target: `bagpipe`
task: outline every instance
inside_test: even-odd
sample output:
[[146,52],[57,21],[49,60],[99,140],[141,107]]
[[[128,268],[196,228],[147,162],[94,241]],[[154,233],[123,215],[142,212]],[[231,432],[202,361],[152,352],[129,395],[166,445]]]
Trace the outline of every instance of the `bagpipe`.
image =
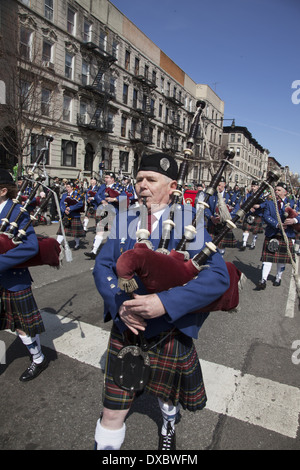
[[[295,218],[299,215],[297,211],[290,206],[286,205],[284,209],[284,215],[285,219],[288,218]],[[300,231],[300,223],[298,223],[293,225],[292,224],[292,228],[295,232],[299,233]]]
[[[133,276],[138,276],[149,293],[160,292],[186,283],[196,277],[203,268],[208,258],[217,251],[217,246],[229,230],[236,228],[235,222],[245,217],[250,209],[258,200],[263,191],[273,182],[278,180],[279,176],[275,173],[269,172],[267,181],[262,183],[256,192],[239,208],[234,217],[227,220],[223,227],[211,242],[206,243],[203,249],[191,259],[187,259],[186,245],[196,237],[198,223],[203,214],[209,198],[215,191],[221,179],[222,174],[230,159],[234,156],[234,152],[226,151],[225,157],[205,193],[204,200],[198,202],[199,207],[191,225],[186,226],[182,238],[174,249],[169,252],[167,248],[171,231],[174,227],[174,213],[175,207],[179,202],[184,178],[187,172],[188,158],[192,153],[191,149],[197,129],[203,105],[197,103],[198,108],[193,121],[188,142],[188,147],[185,151],[185,158],[179,170],[178,186],[173,195],[173,205],[171,206],[169,219],[163,222],[162,236],[157,250],[153,251],[149,245],[149,232],[143,228],[137,232],[138,240],[133,249],[125,252],[119,257],[116,266],[119,287],[126,292],[130,293],[137,289],[137,284]],[[242,274],[233,263],[226,262],[227,269],[230,279],[230,285],[227,291],[218,299],[201,310],[201,312],[220,311],[229,311],[237,308],[239,301],[239,290]],[[143,221],[142,217],[141,226]]]
[[[49,191],[47,197],[44,198],[32,215],[27,212],[39,188],[41,183],[37,180],[30,194],[23,205],[21,205],[22,193],[26,188],[36,168],[48,149],[49,142],[53,141],[53,137],[47,137],[47,146],[42,149],[38,157],[31,170],[28,171],[28,179],[24,180],[18,192],[16,198],[12,199],[12,204],[6,216],[1,220],[0,233],[0,254],[3,254],[21,244],[31,223],[37,220],[41,212],[45,210],[52,195],[52,191]],[[60,267],[61,248],[59,243],[54,238],[38,236],[39,251],[36,255],[20,265],[14,266],[17,268],[29,267],[41,265],[48,265],[56,267]],[[21,222],[24,214],[29,214],[29,219],[24,227],[18,228]],[[10,220],[14,210],[20,204],[18,215],[13,221]]]

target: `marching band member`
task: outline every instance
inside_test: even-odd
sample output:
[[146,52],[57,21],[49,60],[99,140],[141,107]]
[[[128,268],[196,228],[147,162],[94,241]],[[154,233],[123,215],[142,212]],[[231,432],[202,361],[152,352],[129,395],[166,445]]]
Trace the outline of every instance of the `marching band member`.
[[[251,208],[249,213],[245,217],[243,222],[242,231],[243,229],[242,244],[241,251],[244,251],[246,249],[247,243],[249,236],[250,231],[253,236],[251,244],[249,249],[255,249],[256,242],[258,237],[258,233],[262,232],[262,209],[259,203]],[[250,197],[251,197],[253,193],[257,191],[259,187],[259,183],[255,180],[253,180],[251,186],[251,191],[247,193],[243,201],[244,202]]]
[[[276,278],[273,284],[275,286],[280,286],[282,274],[285,269],[285,265],[291,262],[285,241],[281,232],[277,217],[276,209],[273,200],[268,200],[264,205],[264,209],[263,218],[266,224],[265,237],[261,258],[262,264],[262,277],[258,284],[257,289],[262,290],[266,288],[267,279],[272,267],[272,263],[277,263],[277,271]],[[288,238],[290,252],[293,253],[293,239],[295,239],[295,232],[293,228],[294,225],[300,222],[300,216],[293,218],[285,218],[285,203],[288,190],[287,184],[283,182],[278,182],[275,188],[275,192],[280,218],[283,224],[283,227]]]
[[92,177],[90,180],[90,185],[87,189],[86,193],[85,194],[85,200],[86,210],[83,225],[84,230],[87,231],[87,229],[89,221],[89,216],[92,215],[96,220],[96,210],[98,205],[96,201],[95,200],[95,196],[97,192],[99,189],[96,178]]
[[[41,315],[33,295],[31,287],[32,279],[28,268],[18,268],[17,266],[25,262],[29,259],[36,255],[39,249],[38,245],[38,241],[32,225],[30,225],[21,243],[14,248],[0,255],[0,330],[9,329],[17,332],[18,336],[27,348],[32,358],[31,364],[20,377],[20,380],[24,382],[34,379],[48,366],[48,362],[41,349],[39,335],[45,330]],[[12,177],[6,170],[0,169],[0,219],[7,217],[8,211],[12,207],[13,203],[12,199],[16,197],[17,189]],[[15,220],[20,211],[20,205],[16,204],[9,218],[10,221]],[[24,227],[29,219],[28,213],[22,213],[21,221],[18,228]]]
[[[146,294],[141,285],[132,298],[118,287],[118,280],[116,274],[116,263],[122,252],[132,249],[136,241],[136,230],[138,226],[138,218],[133,208],[126,219],[116,217],[116,231],[108,239],[97,257],[93,273],[97,289],[104,300],[104,321],[113,320],[106,364],[102,416],[97,422],[95,437],[97,449],[120,449],[125,437],[125,419],[135,395],[118,387],[114,381],[112,368],[116,354],[126,343],[126,339],[143,332],[146,339],[155,345],[148,352],[150,357],[152,373],[144,391],[157,397],[162,412],[163,422],[159,443],[159,450],[175,450],[175,430],[174,426],[179,403],[183,408],[194,412],[203,408],[207,402],[199,359],[193,342],[208,314],[201,312],[201,308],[220,296],[229,287],[229,278],[225,263],[220,254],[216,253],[208,259],[209,269],[200,272],[198,276],[183,286],[176,287],[156,294]],[[148,213],[155,206],[156,220],[153,224],[150,240],[157,250],[162,229],[162,220],[168,215],[172,194],[177,185],[177,177],[178,171],[176,162],[171,156],[159,153],[142,157],[136,181],[136,191],[139,204],[146,198]],[[171,232],[169,249],[175,248],[182,235],[184,221],[180,211],[176,211],[175,222],[179,229]],[[200,250],[205,242],[211,239],[203,226],[199,229],[201,234],[198,244]],[[125,240],[117,235],[120,231],[124,234],[124,228],[128,234]],[[198,250],[189,248],[191,258]]]
[[[217,234],[220,229],[222,228],[222,224],[220,224],[220,217],[219,198],[221,194],[227,206],[230,202],[230,194],[225,190],[226,182],[224,177],[222,176],[216,192],[209,198],[208,202],[209,208],[206,208],[204,212],[207,219],[207,229],[209,234],[213,236]],[[226,247],[236,247],[237,241],[234,235],[232,230],[230,230],[219,244],[218,251],[224,256]],[[237,205],[234,210],[238,210],[238,205]]]
[[93,243],[93,247],[91,252],[85,252],[84,254],[91,259],[95,259],[99,249],[102,243],[107,237],[109,229],[109,225],[107,222],[107,216],[110,215],[110,210],[111,204],[114,208],[113,213],[118,207],[119,195],[120,195],[118,183],[115,180],[115,173],[107,171],[104,178],[105,182],[100,187],[94,197],[94,200],[97,205],[98,209],[96,212],[96,234]]
[[[69,181],[66,184],[66,192],[62,196],[60,202],[60,207],[61,213],[63,217],[63,222],[66,236],[74,237],[75,241],[75,245],[74,250],[78,250],[80,247],[80,238],[85,237],[85,232],[82,225],[81,218],[81,212],[83,211],[84,203],[84,196],[74,189],[73,183]],[[57,241],[61,244],[63,240],[63,237],[60,224],[57,233]]]

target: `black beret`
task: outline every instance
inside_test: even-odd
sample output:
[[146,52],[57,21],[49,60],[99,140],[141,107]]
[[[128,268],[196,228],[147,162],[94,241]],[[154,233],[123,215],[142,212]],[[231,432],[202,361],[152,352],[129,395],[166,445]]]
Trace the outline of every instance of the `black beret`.
[[259,186],[259,185],[258,181],[254,180],[253,180],[251,184],[254,185]]
[[178,174],[178,167],[176,162],[174,158],[169,155],[162,153],[157,153],[155,154],[145,155],[142,157],[138,171],[153,171],[164,175],[168,177],[173,180],[177,180]]
[[223,177],[222,175],[219,182],[226,182],[224,175]]
[[113,177],[115,180],[115,173],[114,172],[106,171],[105,174],[107,176]]
[[288,190],[288,185],[284,182],[278,182],[277,184],[276,182],[276,187],[281,187],[285,189],[287,192]]
[[0,184],[15,184],[15,183],[11,175],[8,171],[4,169],[0,169]]

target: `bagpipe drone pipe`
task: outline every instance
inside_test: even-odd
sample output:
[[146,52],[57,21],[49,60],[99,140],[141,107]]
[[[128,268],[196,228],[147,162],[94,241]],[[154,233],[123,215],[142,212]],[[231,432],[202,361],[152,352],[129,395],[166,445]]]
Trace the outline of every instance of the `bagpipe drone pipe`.
[[[8,251],[16,247],[23,242],[23,238],[26,236],[26,232],[32,222],[37,220],[40,213],[44,211],[47,206],[52,195],[50,190],[48,194],[42,201],[32,215],[28,213],[28,209],[41,183],[37,181],[30,194],[23,205],[21,205],[22,193],[30,180],[26,178],[23,182],[18,192],[16,198],[12,199],[12,204],[6,216],[1,220],[0,233],[0,254],[4,254]],[[39,251],[36,255],[20,265],[15,266],[16,268],[29,267],[41,265],[48,265],[56,267],[60,265],[61,248],[59,243],[54,238],[38,236]],[[28,172],[28,176],[32,176],[34,171],[48,149],[48,147],[44,147],[41,151],[32,169]],[[29,214],[29,218],[24,227],[18,228],[21,222],[24,214]],[[14,220],[10,220],[14,210],[20,203],[19,211]],[[50,137],[46,139],[50,142],[54,138]]]
[[[127,292],[133,292],[137,287],[134,277],[136,274],[140,279],[149,293],[161,292],[170,288],[182,285],[196,277],[203,268],[208,258],[217,251],[217,247],[220,242],[228,231],[236,228],[235,224],[238,220],[243,218],[254,204],[256,204],[264,190],[272,183],[278,180],[279,176],[275,173],[269,172],[267,180],[261,184],[256,192],[241,205],[232,220],[228,220],[223,228],[211,242],[206,243],[203,249],[191,259],[186,260],[186,253],[182,251],[178,251],[178,247],[185,247],[187,239],[186,233],[174,251],[172,249],[168,255],[164,252],[158,250],[154,251],[145,244],[137,242],[132,250],[125,251],[118,259],[116,268],[119,279],[119,287]],[[230,279],[230,285],[226,292],[218,299],[212,303],[201,309],[201,312],[220,311],[229,311],[235,309],[239,303],[239,282],[242,274],[233,263],[227,262],[226,263]],[[188,235],[189,240],[193,239]]]
[[[178,186],[174,193],[169,219],[164,221],[162,236],[157,250],[153,251],[148,239],[150,234],[145,228],[142,216],[141,228],[137,233],[138,240],[133,249],[125,252],[119,257],[116,267],[120,288],[129,293],[137,289],[137,284],[134,278],[135,274],[140,278],[149,293],[159,292],[176,286],[183,285],[197,275],[202,268],[192,260],[187,260],[185,250],[186,244],[195,238],[197,223],[207,204],[209,197],[213,195],[221,179],[224,170],[230,159],[234,157],[234,152],[225,152],[225,157],[206,191],[205,197],[193,220],[192,224],[186,227],[182,238],[175,250],[167,251],[170,235],[174,227],[174,216],[175,208],[182,196],[181,189],[188,170],[188,157],[193,154],[192,147],[197,130],[201,113],[204,106],[203,102],[198,102],[188,141],[187,148],[184,152],[185,157],[179,171]],[[238,303],[238,283],[242,273],[231,263],[226,263],[231,282],[227,298],[223,297],[220,301],[216,302],[214,307],[210,306],[208,311],[225,309],[230,310],[236,307]],[[231,299],[234,290],[234,307],[231,300],[228,304],[228,297]]]

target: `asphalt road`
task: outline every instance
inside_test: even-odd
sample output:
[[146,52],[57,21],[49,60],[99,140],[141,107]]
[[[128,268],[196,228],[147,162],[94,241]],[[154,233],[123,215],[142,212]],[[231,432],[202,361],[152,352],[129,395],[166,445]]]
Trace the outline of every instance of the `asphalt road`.
[[[300,357],[295,346],[300,339],[300,318],[297,295],[291,309],[288,301],[293,295],[291,266],[287,267],[280,287],[272,287],[275,270],[273,266],[266,291],[256,291],[255,287],[260,277],[260,258],[263,236],[260,234],[256,249],[242,252],[237,249],[226,249],[225,260],[233,262],[248,277],[240,298],[240,311],[236,313],[213,312],[205,322],[195,343],[199,356],[208,393],[208,405],[204,410],[194,414],[183,410],[181,422],[176,426],[177,448],[180,453],[204,450],[251,450],[300,449],[299,421],[300,407]],[[93,450],[95,424],[101,409],[102,370],[107,336],[111,325],[102,322],[103,302],[95,287],[92,274],[94,262],[83,255],[84,251],[90,251],[94,234],[92,224],[84,242],[85,248],[73,252],[73,262],[64,264],[59,270],[45,266],[31,268],[34,295],[47,323],[47,336],[41,338],[45,353],[50,361],[49,367],[34,381],[22,384],[18,378],[30,363],[25,349],[16,336],[7,331],[0,332],[0,346],[5,349],[5,364],[0,364],[0,450]],[[135,402],[126,421],[127,429],[125,441],[122,448],[126,452],[140,450],[151,452],[157,449],[159,427],[161,423],[160,413],[155,399],[143,393]],[[36,232],[55,236],[57,223],[46,227],[37,227]],[[237,228],[236,237],[241,241],[241,230]]]

